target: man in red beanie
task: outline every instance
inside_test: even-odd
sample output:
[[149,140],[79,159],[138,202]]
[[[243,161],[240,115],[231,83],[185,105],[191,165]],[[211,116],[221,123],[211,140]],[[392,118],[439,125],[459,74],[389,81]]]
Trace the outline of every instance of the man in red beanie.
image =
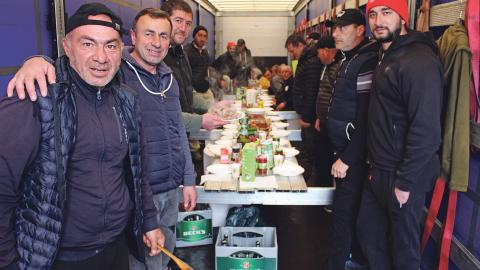
[[433,183],[439,172],[439,159],[437,154],[441,140],[442,74],[442,66],[436,54],[437,49],[434,41],[425,34],[408,29],[408,8],[405,0],[370,0],[367,4],[368,19],[374,38],[382,44],[380,51],[380,61],[375,71],[373,79],[374,90],[370,102],[367,140],[371,167],[368,180],[364,189],[357,226],[361,247],[367,257],[369,270],[386,269],[416,270],[420,268],[421,261],[420,250],[420,221],[425,199],[425,193],[431,189]]

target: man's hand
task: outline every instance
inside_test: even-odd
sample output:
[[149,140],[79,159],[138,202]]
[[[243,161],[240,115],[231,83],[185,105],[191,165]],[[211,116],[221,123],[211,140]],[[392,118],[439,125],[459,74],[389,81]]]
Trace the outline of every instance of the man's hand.
[[28,59],[18,71],[8,84],[7,89],[7,93],[8,97],[12,96],[14,91],[16,90],[18,97],[23,100],[25,97],[25,90],[32,101],[36,101],[37,97],[35,90],[35,82],[37,82],[39,86],[41,95],[45,97],[48,91],[47,88],[46,76],[49,84],[55,83],[56,78],[54,66],[47,61],[41,57],[33,57],[35,58]]
[[346,174],[349,167],[348,165],[344,163],[341,159],[337,159],[333,165],[332,164],[331,175],[335,178],[339,178],[341,179],[346,177]]
[[213,106],[217,107],[221,107],[226,108],[231,107],[234,103],[234,101],[232,100],[223,100],[218,102]]
[[149,256],[154,256],[159,255],[160,251],[157,246],[161,246],[163,247],[165,243],[165,237],[163,233],[160,229],[157,228],[148,232],[143,235],[143,240],[145,244],[148,248],[150,248]]
[[394,193],[395,193],[396,198],[400,205],[400,209],[404,203],[405,204],[406,204],[409,198],[410,192],[400,190],[399,188],[395,187]]
[[202,115],[202,127],[210,131],[211,130],[215,128],[220,127],[228,123],[217,116],[207,113],[206,113]]
[[307,122],[304,122],[304,121],[300,119],[300,124],[302,128],[307,128],[311,126],[311,124]]
[[277,111],[280,111],[284,109],[286,105],[286,102],[281,102],[276,108]]
[[319,132],[320,132],[320,127],[321,127],[320,123],[320,119],[316,119],[315,125],[315,129]]
[[183,206],[186,211],[191,211],[195,208],[197,200],[197,195],[195,186],[184,186],[182,191],[183,195]]

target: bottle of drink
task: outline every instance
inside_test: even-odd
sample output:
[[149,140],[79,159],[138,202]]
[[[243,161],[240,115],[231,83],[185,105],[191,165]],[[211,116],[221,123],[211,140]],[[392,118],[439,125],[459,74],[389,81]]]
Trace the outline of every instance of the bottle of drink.
[[223,164],[228,164],[230,159],[229,156],[229,152],[227,148],[226,147],[222,147],[224,148],[221,148],[220,155],[220,163]]

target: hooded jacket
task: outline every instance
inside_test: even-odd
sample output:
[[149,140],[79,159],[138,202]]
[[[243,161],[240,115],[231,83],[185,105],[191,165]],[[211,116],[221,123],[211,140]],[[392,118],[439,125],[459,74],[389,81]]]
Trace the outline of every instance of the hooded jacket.
[[[380,50],[379,63],[375,71],[373,79],[374,90],[371,97],[369,110],[368,141],[369,156],[372,166],[385,170],[395,172],[396,177],[395,186],[404,191],[409,191],[414,188],[422,188],[429,189],[439,172],[439,158],[437,154],[441,141],[441,116],[443,92],[443,73],[441,64],[437,55],[437,48],[435,42],[425,34],[414,31],[410,31],[406,34],[395,39],[386,51]],[[420,180],[425,182],[417,185]]]

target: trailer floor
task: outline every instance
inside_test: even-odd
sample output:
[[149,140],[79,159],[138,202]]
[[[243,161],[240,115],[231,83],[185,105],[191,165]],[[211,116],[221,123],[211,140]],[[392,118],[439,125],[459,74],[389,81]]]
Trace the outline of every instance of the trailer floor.
[[[331,215],[323,210],[321,206],[259,206],[262,217],[266,226],[277,227],[278,251],[278,270],[307,269],[322,269],[321,265],[326,261],[330,235]],[[182,248],[177,248],[174,253],[180,258],[186,262],[196,270],[215,270],[215,254],[214,245],[205,246]]]

